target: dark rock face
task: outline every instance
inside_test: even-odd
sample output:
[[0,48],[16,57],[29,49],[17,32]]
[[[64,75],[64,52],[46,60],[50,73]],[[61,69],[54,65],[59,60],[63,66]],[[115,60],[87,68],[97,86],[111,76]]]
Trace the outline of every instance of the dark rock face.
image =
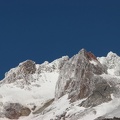
[[[103,102],[111,100],[111,99],[110,95],[113,91],[109,84],[101,77],[99,75],[106,73],[106,70],[97,59],[91,52],[87,52],[86,50],[82,49],[78,54],[74,56],[63,66],[60,74],[59,79],[56,86],[56,91],[55,95],[56,99],[58,99],[62,96],[66,94],[68,94],[68,95],[71,100],[71,102],[73,102],[79,99],[82,99],[88,97],[86,101],[85,101],[80,105],[87,107],[91,106],[95,106],[102,103]],[[96,102],[92,102],[95,100],[96,100]]]
[[20,64],[19,65],[16,69],[15,67],[16,70],[14,72],[14,69],[12,69],[7,73],[6,73],[5,77],[2,82],[2,83],[6,83],[9,84],[15,82],[16,80],[25,79],[23,80],[27,83],[31,75],[31,74],[35,73],[36,69],[35,62],[31,60],[28,60]]
[[120,120],[120,118],[115,117],[113,118],[106,118],[100,117],[94,120]]
[[107,102],[111,100],[111,95],[114,91],[114,89],[115,88],[111,87],[110,86],[104,79],[100,77],[96,77],[95,79],[94,77],[94,85],[95,83],[94,90],[93,89],[92,94],[88,96],[88,98],[80,104],[80,106],[87,107],[93,107],[102,103]]
[[23,73],[24,71],[24,74],[31,74],[35,73],[36,69],[35,64],[36,63],[31,60],[28,60],[26,61],[22,64],[20,65],[20,69]]
[[115,118],[107,118],[102,120],[120,120],[120,118],[113,117]]
[[10,119],[17,119],[21,116],[28,116],[31,112],[29,108],[25,107],[24,107],[18,103],[11,103],[9,104],[4,107],[5,111],[4,110],[5,116],[6,117]]

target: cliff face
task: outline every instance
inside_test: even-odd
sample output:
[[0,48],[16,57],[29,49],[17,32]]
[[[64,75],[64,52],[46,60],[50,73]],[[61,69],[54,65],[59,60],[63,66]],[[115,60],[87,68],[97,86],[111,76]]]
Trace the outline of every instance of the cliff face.
[[32,79],[32,73],[33,75],[36,71],[36,65],[34,61],[30,60],[26,60],[25,62],[21,63],[15,68],[11,69],[8,73],[5,74],[5,78],[3,79],[2,83],[11,84],[9,83],[14,83],[15,82],[23,79],[23,84],[27,83],[25,84],[29,83],[29,79]]
[[46,61],[41,64],[35,64],[35,62],[31,60],[27,60],[21,63],[15,68],[13,68],[5,74],[5,78],[0,82],[0,119],[7,118],[11,119],[28,120],[89,120],[109,118],[112,113],[112,118],[116,117],[120,117],[120,75],[120,57],[113,53],[112,52],[108,53],[107,57],[103,57],[97,58],[93,53],[89,52],[88,53],[85,49],[81,49],[79,53],[70,58],[67,55],[50,63]]
[[50,101],[54,99],[54,94],[56,81],[58,80],[59,72],[64,64],[69,59],[68,56],[66,56],[52,62],[52,63],[47,62],[47,61],[42,64],[35,64],[35,62],[31,60],[27,60],[19,64],[17,67],[13,68],[5,74],[5,78],[0,82],[0,119],[4,117],[11,119],[19,119],[19,117],[23,116],[27,116],[32,112],[33,112],[43,105]]
[[103,102],[111,100],[110,94],[113,92],[113,89],[100,75],[104,73],[107,73],[106,69],[102,65],[97,59],[91,52],[87,52],[86,50],[82,49],[78,54],[72,57],[69,61],[65,63],[60,73],[58,81],[56,85],[55,96],[56,100],[60,98],[62,96],[66,94],[68,94],[68,98],[70,98],[72,103],[80,99],[82,99],[88,97],[86,101],[82,102],[82,104],[80,105],[87,107],[91,106],[95,106],[102,103]]

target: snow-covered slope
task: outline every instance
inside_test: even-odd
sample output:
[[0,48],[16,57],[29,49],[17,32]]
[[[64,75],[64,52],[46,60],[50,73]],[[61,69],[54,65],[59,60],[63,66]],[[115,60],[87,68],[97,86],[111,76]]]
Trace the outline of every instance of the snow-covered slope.
[[107,57],[98,57],[98,59],[102,65],[106,66],[108,71],[108,74],[119,76],[120,76],[120,58],[116,53],[110,52],[107,54]]
[[[96,58],[91,52],[87,52],[86,50],[82,49],[80,52],[71,58],[69,58],[66,56],[49,63],[47,61],[42,64],[35,64],[35,62],[28,60],[21,63],[15,68],[12,69],[5,74],[5,78],[0,82],[0,120],[5,120],[14,118],[21,120],[89,120],[101,120],[107,118],[120,117],[120,57],[116,54],[110,51],[106,57],[100,57]],[[12,108],[8,105],[12,103],[18,103],[23,107],[19,108],[18,106]],[[23,112],[19,111],[24,107],[26,107],[21,111]],[[24,112],[26,108],[27,112]]]
[[[5,77],[2,82],[1,80],[0,89],[0,106],[1,117],[4,117],[4,106],[9,103],[19,103],[23,105],[23,106],[27,106],[31,111],[35,111],[36,110],[42,106],[47,102],[53,99],[54,99],[55,87],[56,83],[58,79],[59,73],[62,66],[68,59],[68,57],[66,56],[52,62],[52,63],[45,62],[42,64],[35,64],[35,69],[36,69],[34,73],[26,74],[23,69],[24,65],[24,63],[33,62],[34,65],[34,62],[29,60],[19,64],[20,65],[15,68],[11,69],[8,73],[6,73]],[[27,69],[26,67],[25,69]],[[3,120],[3,118],[1,119]],[[29,68],[29,65],[28,66]]]

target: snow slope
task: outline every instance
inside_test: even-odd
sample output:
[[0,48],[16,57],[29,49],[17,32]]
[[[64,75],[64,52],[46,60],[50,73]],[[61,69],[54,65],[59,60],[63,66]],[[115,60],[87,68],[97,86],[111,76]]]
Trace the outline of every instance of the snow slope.
[[[72,103],[70,101],[67,94],[63,96],[59,99],[53,101],[53,100],[55,96],[55,89],[56,83],[59,77],[59,74],[64,64],[69,58],[66,56],[52,62],[52,63],[45,62],[42,64],[35,64],[36,69],[35,73],[31,74],[28,76],[23,77],[24,75],[19,79],[18,80],[14,79],[13,83],[12,81],[14,77],[14,73],[19,76],[19,67],[25,62],[18,64],[20,65],[15,68],[11,69],[6,75],[4,79],[0,84],[0,120],[7,120],[7,118],[5,118],[3,114],[4,110],[4,105],[8,103],[19,103],[31,109],[32,113],[28,116],[24,117],[20,117],[19,120],[65,120],[77,120],[92,120],[96,119],[101,116],[107,118],[120,117],[120,94],[111,95],[112,100],[108,102],[105,102],[97,106],[86,108],[79,105],[87,98],[76,101]],[[103,78],[108,82],[108,83],[114,85],[117,89],[119,94],[120,92],[120,57],[116,54],[110,51],[106,57],[99,57],[97,58],[102,65],[107,69],[107,73],[105,75],[105,73],[99,76]],[[95,66],[99,63],[93,60],[89,62]],[[29,82],[26,82],[26,78],[27,78]],[[49,106],[47,104],[50,102]],[[43,108],[42,110],[40,109]]]
[[[37,110],[39,108],[45,104],[46,102],[52,100],[50,99],[54,99],[55,90],[55,86],[58,79],[60,68],[63,63],[62,63],[65,59],[65,61],[69,58],[66,56],[52,62],[52,63],[45,62],[42,64],[36,64],[36,71],[34,74],[30,74],[29,76],[25,76],[25,79],[24,77],[14,81],[11,80],[15,79],[13,74],[17,74],[15,76],[19,76],[19,73],[18,75],[20,65],[21,65],[27,61],[20,63],[18,67],[11,69],[8,73],[7,72],[3,81],[1,81],[0,88],[0,112],[2,115],[3,109],[5,104],[10,103],[19,103],[24,106],[26,106],[32,110],[33,109]],[[26,77],[29,81],[30,82],[26,82]],[[1,119],[3,120],[3,118]]]

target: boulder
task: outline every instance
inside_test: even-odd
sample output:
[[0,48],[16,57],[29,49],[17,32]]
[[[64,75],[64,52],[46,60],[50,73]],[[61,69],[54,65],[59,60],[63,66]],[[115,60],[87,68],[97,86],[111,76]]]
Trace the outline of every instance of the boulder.
[[6,105],[5,104],[4,111],[5,117],[9,118],[10,119],[17,119],[21,116],[28,116],[31,112],[31,110],[29,108],[25,107],[18,103],[10,103]]

